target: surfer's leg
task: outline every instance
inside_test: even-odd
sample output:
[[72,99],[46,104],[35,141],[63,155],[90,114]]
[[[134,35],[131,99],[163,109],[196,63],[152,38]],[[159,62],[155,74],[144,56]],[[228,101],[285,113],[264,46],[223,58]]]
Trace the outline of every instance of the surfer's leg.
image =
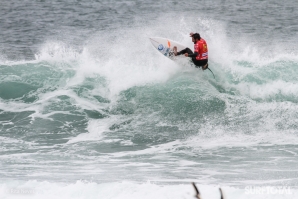
[[206,70],[208,67],[208,59],[202,60],[195,60],[197,59],[193,57],[192,60],[196,67],[196,68],[201,67],[202,67],[202,70]]
[[174,45],[173,50],[175,56],[187,53],[189,54],[193,54],[192,50],[188,48],[186,48],[178,52],[177,51],[177,47],[175,46]]
[[184,49],[179,52],[177,52],[177,55],[186,54],[184,53],[193,54],[192,50],[188,48],[186,48]]
[[194,63],[195,67],[198,68],[200,67],[200,62],[199,64],[198,59],[197,61],[195,57],[193,57],[191,58],[193,63]]

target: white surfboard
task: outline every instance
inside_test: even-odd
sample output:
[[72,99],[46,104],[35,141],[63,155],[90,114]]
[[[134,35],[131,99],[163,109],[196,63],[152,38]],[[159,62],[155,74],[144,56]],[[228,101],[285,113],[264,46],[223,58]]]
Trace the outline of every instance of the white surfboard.
[[161,53],[168,58],[174,60],[174,61],[177,60],[178,56],[174,56],[173,49],[174,46],[178,47],[177,48],[177,52],[178,52],[186,48],[185,46],[179,43],[166,38],[155,37],[151,37],[150,40],[153,46]]

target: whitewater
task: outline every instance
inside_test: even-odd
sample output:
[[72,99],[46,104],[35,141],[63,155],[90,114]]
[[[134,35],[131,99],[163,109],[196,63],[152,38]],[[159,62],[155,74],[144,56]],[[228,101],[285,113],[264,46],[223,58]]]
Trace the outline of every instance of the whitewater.
[[[252,3],[215,0],[199,2],[191,1],[187,4],[176,1],[155,2],[151,1],[92,1],[88,2],[72,1],[0,2],[1,43],[0,48],[0,198],[146,198],[194,198],[195,192],[190,182],[195,182],[204,198],[220,198],[219,187],[223,189],[225,197],[229,199],[250,198],[298,198],[297,146],[298,140],[298,52],[297,43],[298,25],[295,16],[298,6],[294,0],[281,3],[277,1]],[[187,59],[179,63],[171,61],[155,50],[148,37],[162,37],[169,38],[191,48],[193,44],[189,36],[189,32],[199,32],[207,42],[209,53],[209,67],[215,74],[195,68]]]

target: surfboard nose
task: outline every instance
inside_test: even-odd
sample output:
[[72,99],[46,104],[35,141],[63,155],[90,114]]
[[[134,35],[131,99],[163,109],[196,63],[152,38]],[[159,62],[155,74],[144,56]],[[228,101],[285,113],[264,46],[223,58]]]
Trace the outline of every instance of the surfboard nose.
[[150,40],[152,41],[157,40],[153,37],[149,37]]
[[160,43],[161,42],[157,41],[157,39],[153,37],[151,37],[149,38],[152,44],[156,47],[156,45],[159,45]]

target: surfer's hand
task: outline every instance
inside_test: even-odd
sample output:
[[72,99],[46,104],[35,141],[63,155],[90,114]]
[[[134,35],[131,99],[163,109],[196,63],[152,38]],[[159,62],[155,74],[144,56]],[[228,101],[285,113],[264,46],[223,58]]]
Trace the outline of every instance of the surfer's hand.
[[192,32],[191,32],[190,35],[191,38],[194,33]]
[[188,57],[188,53],[183,54],[186,56],[184,57]]

